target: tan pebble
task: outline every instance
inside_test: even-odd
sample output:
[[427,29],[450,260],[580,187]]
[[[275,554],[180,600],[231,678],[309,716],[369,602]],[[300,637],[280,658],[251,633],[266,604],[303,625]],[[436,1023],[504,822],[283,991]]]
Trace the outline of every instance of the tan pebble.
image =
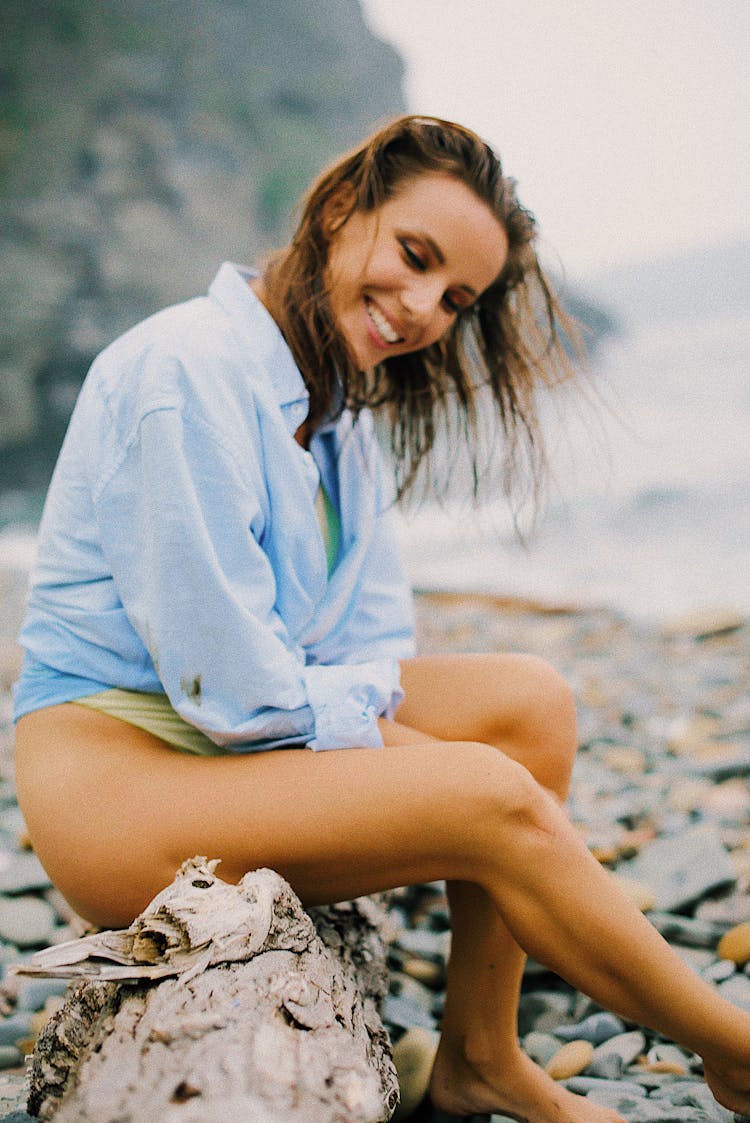
[[641,828],[628,831],[625,834],[620,845],[620,856],[627,858],[632,857],[639,853],[643,846],[654,839],[655,833],[653,829],[649,828]]
[[684,813],[690,813],[702,807],[711,788],[711,782],[700,780],[684,780],[674,785],[668,795],[668,803],[671,808]]
[[728,819],[740,821],[747,816],[750,809],[750,795],[745,780],[732,779],[714,787],[706,793],[704,806],[710,813],[724,816]]
[[652,889],[648,886],[619,874],[613,874],[615,882],[622,893],[644,913],[656,907],[656,898]]
[[748,884],[742,891],[746,893],[750,891],[750,853],[743,849],[738,848],[730,852],[729,856],[733,866],[738,882],[747,882]]
[[604,757],[605,763],[615,771],[623,773],[642,773],[645,768],[645,755],[640,749],[626,746],[617,746],[608,750]]
[[698,611],[673,618],[662,627],[662,634],[669,638],[685,635],[698,639],[704,639],[738,630],[746,624],[746,618],[742,613],[732,610],[725,610],[719,609]]
[[704,743],[714,736],[719,727],[718,719],[704,715],[692,715],[688,718],[680,719],[674,723],[668,735],[667,742],[669,749],[676,753],[689,752],[697,745]]
[[402,971],[406,974],[427,986],[433,988],[442,986],[444,979],[444,969],[439,963],[414,957],[405,960],[402,966]]
[[414,1111],[427,1092],[439,1038],[437,1033],[421,1027],[411,1027],[396,1043],[393,1050],[393,1060],[398,1076],[401,1100],[392,1118],[395,1123],[407,1119]]
[[639,1066],[643,1071],[651,1073],[671,1074],[678,1075],[686,1075],[687,1071],[686,1067],[674,1061],[661,1060],[651,1062],[647,1061]]
[[606,705],[608,699],[600,679],[596,677],[590,676],[585,682],[581,690],[581,704],[587,709],[598,709]]
[[594,1047],[592,1043],[584,1040],[574,1040],[564,1045],[554,1054],[545,1067],[545,1071],[555,1080],[563,1080],[581,1074],[591,1062],[594,1052]]
[[590,848],[592,854],[600,864],[607,865],[614,865],[617,861],[620,855],[620,850],[618,845],[614,844],[601,844],[593,843]]
[[713,740],[709,740],[692,745],[688,753],[696,762],[711,763],[729,761],[742,752],[742,747],[736,742]]
[[719,958],[731,961],[740,965],[747,963],[750,959],[750,922],[745,922],[735,926],[725,933],[719,942],[717,952]]

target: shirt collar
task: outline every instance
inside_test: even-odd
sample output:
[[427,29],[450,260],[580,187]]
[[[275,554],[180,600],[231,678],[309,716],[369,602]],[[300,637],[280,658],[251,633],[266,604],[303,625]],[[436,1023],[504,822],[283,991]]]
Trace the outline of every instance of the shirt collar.
[[226,262],[221,266],[209,289],[209,296],[218,303],[229,317],[233,330],[248,354],[254,356],[269,379],[272,390],[280,407],[293,406],[294,428],[298,427],[306,415],[309,396],[302,377],[289,348],[276,323],[248,283],[258,273],[245,267]]

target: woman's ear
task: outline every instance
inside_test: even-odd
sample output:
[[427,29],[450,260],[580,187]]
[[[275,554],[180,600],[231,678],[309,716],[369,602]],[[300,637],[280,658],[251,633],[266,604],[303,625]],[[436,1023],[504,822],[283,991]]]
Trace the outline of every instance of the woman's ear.
[[350,216],[355,208],[355,189],[348,182],[339,185],[323,205],[322,216],[322,226],[326,237],[330,238],[341,228]]

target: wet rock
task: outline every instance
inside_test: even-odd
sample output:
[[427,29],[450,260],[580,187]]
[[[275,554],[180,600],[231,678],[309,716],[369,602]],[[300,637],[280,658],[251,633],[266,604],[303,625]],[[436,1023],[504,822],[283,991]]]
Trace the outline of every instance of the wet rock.
[[444,960],[448,958],[450,953],[450,931],[439,932],[421,928],[405,929],[399,933],[398,941],[401,948],[408,953],[424,958],[433,957],[438,960]]
[[726,932],[726,925],[717,921],[701,920],[672,913],[651,911],[648,918],[664,938],[671,942],[676,942],[686,946],[698,948],[715,948]]
[[573,1093],[584,1096],[588,1096],[593,1092],[632,1097],[647,1097],[647,1092],[644,1087],[636,1083],[623,1080],[610,1080],[586,1075],[584,1076],[576,1076],[564,1081],[565,1087]]
[[408,1118],[424,1097],[428,1089],[430,1077],[439,1039],[438,1033],[419,1027],[411,1027],[394,1046],[393,1057],[398,1076],[401,1100],[393,1117],[394,1123]]
[[743,965],[750,961],[750,923],[746,922],[733,927],[722,936],[718,944],[717,951],[718,956],[722,959],[731,961],[736,964]]
[[719,983],[731,977],[735,972],[735,964],[728,960],[720,960],[712,963],[701,971],[702,976],[708,981],[715,983]]
[[13,1014],[0,1020],[0,1046],[16,1045],[20,1041],[29,1037],[32,1032],[32,1018],[29,1012]]
[[565,1080],[573,1076],[577,1076],[588,1068],[594,1054],[594,1048],[590,1042],[581,1040],[567,1042],[552,1056],[545,1066],[545,1071],[555,1080]]
[[382,1015],[385,1022],[392,1027],[408,1030],[413,1027],[419,1027],[430,1030],[437,1029],[437,1022],[434,1016],[430,1013],[419,1003],[410,998],[391,994],[386,997],[382,1006]]
[[727,980],[719,984],[718,988],[723,997],[734,1004],[750,1012],[750,979],[744,974],[735,973]]
[[555,1036],[564,1041],[569,1041],[577,1039],[587,1040],[596,1046],[612,1038],[625,1032],[625,1025],[619,1017],[608,1012],[594,1013],[577,1024],[559,1026],[554,1031]]
[[[51,884],[49,877],[35,854],[27,852],[0,853],[0,893],[6,894],[21,893],[32,890],[48,888]],[[3,812],[3,820],[7,823],[7,813]]]
[[24,1061],[24,1053],[18,1048],[12,1045],[2,1045],[0,1048],[0,1069],[16,1068],[23,1065]]
[[690,1068],[690,1056],[677,1046],[666,1044],[659,1044],[649,1050],[643,1063],[643,1067],[649,1072],[679,1075],[686,1075]]
[[697,640],[703,640],[727,634],[742,629],[747,621],[744,615],[738,612],[732,611],[706,611],[694,612],[674,617],[662,625],[662,634],[668,638],[683,636],[690,636]]
[[67,980],[50,978],[22,978],[19,982],[16,994],[17,996],[16,1007],[17,1011],[32,1013],[42,1010],[50,998],[63,996],[66,992],[68,984]]
[[56,914],[50,905],[41,898],[33,896],[19,896],[17,897],[0,897],[0,937],[22,948],[45,946],[50,943],[57,921]]
[[445,983],[445,971],[442,963],[414,957],[408,957],[403,960],[402,970],[405,974],[426,986],[436,990]]
[[655,895],[658,909],[665,912],[674,911],[693,904],[714,890],[733,884],[736,878],[733,866],[715,828],[708,826],[698,826],[671,837],[659,838],[647,845],[636,858],[625,864],[623,872],[628,876],[651,887]]
[[637,1030],[627,1033],[623,1033],[611,1038],[600,1045],[595,1049],[588,1067],[588,1074],[606,1079],[615,1079],[622,1075],[627,1067],[646,1049],[646,1039],[644,1034]]
[[545,1067],[560,1048],[560,1042],[557,1036],[547,1033],[532,1031],[523,1038],[523,1048],[525,1053],[541,1067]]

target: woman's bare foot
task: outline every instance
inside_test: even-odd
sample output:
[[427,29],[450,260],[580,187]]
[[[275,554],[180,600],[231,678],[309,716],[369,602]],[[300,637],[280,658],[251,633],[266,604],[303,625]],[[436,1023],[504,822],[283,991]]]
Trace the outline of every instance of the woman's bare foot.
[[734,1067],[723,1063],[714,1067],[704,1060],[704,1071],[706,1082],[715,1098],[721,1105],[739,1115],[747,1115],[750,1119],[750,1068]]
[[430,1086],[430,1095],[435,1106],[446,1112],[460,1116],[484,1113],[500,1113],[524,1123],[627,1123],[621,1115],[570,1092],[554,1081],[518,1049],[509,1057],[503,1057],[502,1071],[487,1079],[473,1066],[444,1057],[438,1050]]

